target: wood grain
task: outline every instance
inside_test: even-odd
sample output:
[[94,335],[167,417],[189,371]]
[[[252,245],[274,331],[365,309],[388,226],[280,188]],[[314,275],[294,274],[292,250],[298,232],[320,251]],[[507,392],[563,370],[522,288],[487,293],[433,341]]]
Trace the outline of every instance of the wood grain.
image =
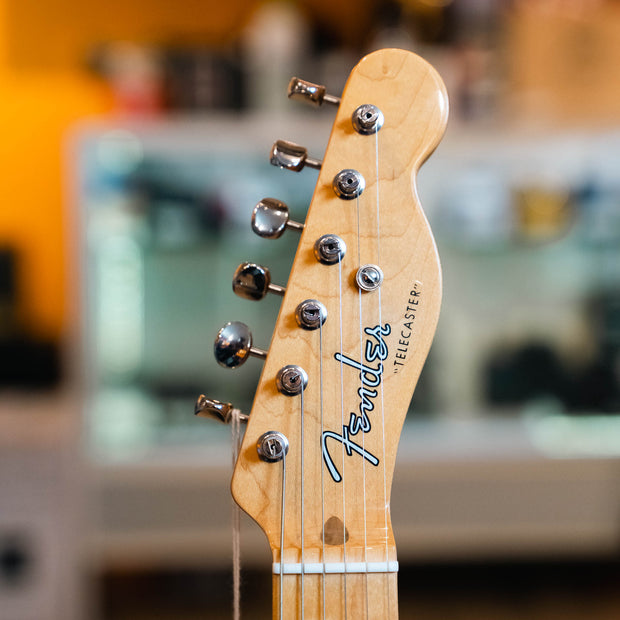
[[[364,575],[358,574],[346,576],[346,598],[345,595],[345,579],[343,575],[304,575],[304,594],[302,598],[301,576],[285,575],[282,580],[276,574],[273,578],[273,618],[279,618],[281,583],[283,588],[283,618],[288,619],[302,618],[312,620],[338,620],[346,618],[353,620],[392,620],[398,617],[397,582],[397,573]],[[301,615],[303,599],[304,616]]]
[[[397,559],[389,512],[390,490],[398,441],[407,409],[435,331],[441,299],[441,271],[435,242],[416,195],[416,172],[440,141],[448,118],[447,96],[442,81],[430,65],[410,52],[390,49],[369,54],[354,68],[344,90],[259,385],[232,482],[234,499],[265,530],[276,563],[280,561],[282,463],[264,463],[257,458],[256,441],[268,429],[285,433],[291,445],[286,460],[284,562],[383,562]],[[327,618],[396,618],[396,574],[363,575],[304,576],[304,619],[322,619],[323,591],[329,598]],[[276,388],[275,375],[285,364],[298,364],[306,370],[309,380],[303,398],[282,396]],[[383,127],[376,135],[366,136],[354,132],[351,120],[352,111],[365,102],[378,106],[386,117]],[[328,317],[321,331],[300,330],[294,318],[297,305],[305,299],[318,299],[327,307]],[[327,233],[336,234],[346,242],[347,253],[339,265],[320,265],[313,253],[314,240]],[[332,189],[333,177],[345,167],[357,170],[365,177],[366,188],[357,200],[341,200]],[[283,578],[284,619],[301,618],[301,576],[291,575]],[[385,278],[379,291],[360,293],[354,281],[359,266],[370,263],[381,266]],[[323,458],[321,438],[325,430],[344,437],[347,429],[358,450],[333,437],[326,440],[326,448],[341,481],[333,480]],[[354,434],[355,418],[361,418],[365,413],[371,428]],[[279,577],[275,577],[274,618],[279,618]],[[343,522],[343,536],[334,538],[333,523]],[[323,538],[324,524],[332,519],[329,533],[330,545]],[[381,343],[379,328],[385,335]]]

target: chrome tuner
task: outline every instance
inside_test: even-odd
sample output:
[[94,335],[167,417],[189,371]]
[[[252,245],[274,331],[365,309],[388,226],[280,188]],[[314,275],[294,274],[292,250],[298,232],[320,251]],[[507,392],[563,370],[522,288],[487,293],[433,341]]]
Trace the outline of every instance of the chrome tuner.
[[212,399],[208,398],[204,395],[200,395],[196,402],[194,410],[195,415],[228,424],[232,421],[233,416],[237,416],[240,422],[247,422],[248,416],[243,414],[230,403],[225,403]]
[[341,171],[334,177],[332,185],[334,191],[341,199],[350,200],[357,198],[365,190],[365,179],[357,170],[351,169],[345,169]]
[[278,431],[268,431],[260,436],[257,442],[256,446],[259,457],[263,461],[272,463],[280,461],[288,454],[289,444],[287,437]]
[[232,286],[234,293],[243,298],[251,300],[260,300],[269,292],[283,297],[286,288],[271,283],[271,278],[269,269],[260,265],[249,262],[245,262],[238,266],[234,274],[233,279]]
[[266,351],[252,347],[252,335],[250,329],[243,323],[234,321],[228,323],[219,330],[214,343],[214,355],[217,361],[221,366],[229,368],[235,368],[243,364],[250,355],[265,360],[267,355]]
[[276,377],[276,385],[278,390],[283,394],[289,396],[295,396],[301,394],[307,386],[308,382],[308,376],[304,369],[296,365],[287,365],[279,370]]
[[305,147],[283,140],[278,140],[273,144],[270,154],[270,163],[274,166],[298,172],[306,166],[320,170],[322,164],[321,160],[308,157],[307,150]]
[[319,106],[325,103],[336,105],[340,105],[340,98],[326,93],[326,87],[322,85],[318,85],[293,76],[290,81],[288,87],[288,97],[291,99],[300,100],[315,106]]
[[279,238],[287,228],[293,230],[300,232],[304,229],[304,225],[289,219],[289,210],[287,205],[283,202],[273,198],[264,198],[256,204],[253,211],[251,223],[253,232],[262,237],[272,239]]
[[376,265],[368,264],[359,268],[356,274],[356,282],[361,290],[369,292],[378,289],[382,283],[384,278],[382,270]]
[[353,128],[359,133],[363,135],[371,135],[378,132],[384,124],[384,116],[380,109],[371,104],[363,104],[354,111],[352,117]]
[[314,244],[314,254],[316,259],[323,264],[330,265],[339,263],[344,257],[346,253],[346,244],[341,238],[333,234],[328,234],[320,237]]
[[320,301],[313,299],[306,299],[297,306],[295,313],[296,320],[299,326],[307,330],[312,330],[319,329],[325,322],[327,318],[327,309]]

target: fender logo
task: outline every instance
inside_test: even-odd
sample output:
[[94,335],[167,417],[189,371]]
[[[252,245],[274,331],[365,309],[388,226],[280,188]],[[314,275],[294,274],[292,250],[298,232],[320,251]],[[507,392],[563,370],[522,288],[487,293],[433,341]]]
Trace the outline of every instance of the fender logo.
[[[333,357],[339,362],[360,371],[359,374],[361,385],[357,392],[360,398],[358,409],[359,414],[351,412],[348,424],[342,426],[342,435],[332,431],[324,431],[321,438],[323,459],[332,478],[336,482],[341,482],[342,476],[335,465],[328,449],[327,440],[332,439],[341,444],[349,457],[355,452],[374,466],[379,464],[378,458],[350,438],[360,432],[367,433],[371,430],[371,423],[368,414],[374,410],[374,400],[378,394],[378,389],[382,381],[383,371],[383,362],[388,356],[388,348],[382,337],[391,334],[391,326],[386,323],[384,327],[377,325],[372,328],[365,328],[364,333],[371,337],[365,340],[364,354],[365,362],[359,362],[337,352]],[[379,360],[377,366],[371,366],[375,360]]]

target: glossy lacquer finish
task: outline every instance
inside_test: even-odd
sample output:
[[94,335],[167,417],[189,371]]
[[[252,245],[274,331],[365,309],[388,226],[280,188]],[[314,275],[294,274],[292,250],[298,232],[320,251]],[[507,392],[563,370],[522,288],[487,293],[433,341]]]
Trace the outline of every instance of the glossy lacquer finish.
[[[237,503],[264,529],[272,550],[274,566],[274,618],[393,620],[398,615],[396,550],[389,513],[390,491],[398,441],[406,412],[435,331],[441,299],[441,271],[435,243],[416,193],[416,173],[443,136],[448,114],[447,96],[441,79],[429,64],[410,52],[388,49],[365,56],[353,70],[343,93],[291,273],[233,477],[232,490]],[[289,448],[283,461],[265,462],[257,452],[257,440],[271,430],[286,436]],[[287,365],[299,366],[307,375],[307,385],[299,395],[290,396],[278,391],[277,373]],[[327,317],[319,329],[301,329],[295,314],[303,300],[320,301]],[[344,170],[356,170],[364,179],[363,191],[349,200],[334,192],[334,179]],[[383,121],[377,131],[367,135],[355,129],[352,117],[359,107],[367,104],[380,111]],[[347,251],[332,263],[318,261],[314,244],[326,234],[341,240]],[[373,274],[359,272],[363,266],[376,266],[384,279],[366,290],[358,283]]]

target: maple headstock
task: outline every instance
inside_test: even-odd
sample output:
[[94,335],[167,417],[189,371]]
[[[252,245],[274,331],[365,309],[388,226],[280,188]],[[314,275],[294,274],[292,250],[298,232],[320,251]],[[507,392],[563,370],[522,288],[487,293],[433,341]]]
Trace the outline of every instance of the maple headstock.
[[[396,559],[389,515],[390,490],[398,441],[408,406],[435,332],[441,297],[441,270],[434,239],[417,197],[416,173],[441,140],[447,122],[448,104],[445,88],[436,71],[417,55],[402,50],[386,49],[365,56],[351,72],[341,99],[259,384],[232,480],[232,492],[237,503],[263,528],[278,563],[282,544],[285,564],[343,562],[343,550],[348,562],[386,562]],[[288,439],[284,490],[282,461],[268,462],[260,457],[256,443],[268,431],[278,431]],[[296,317],[300,303],[315,299],[325,306],[327,318],[319,329],[302,329]],[[302,395],[285,395],[279,390],[281,370],[291,364],[303,368],[308,380]],[[353,112],[365,103],[377,107],[384,119],[378,132],[366,134],[352,123]],[[335,178],[344,170],[358,171],[366,187],[359,196],[344,200],[334,189]],[[317,259],[316,242],[325,235],[335,235],[346,245],[346,253],[330,265]],[[361,266],[379,267],[380,274],[372,269],[359,273]]]

